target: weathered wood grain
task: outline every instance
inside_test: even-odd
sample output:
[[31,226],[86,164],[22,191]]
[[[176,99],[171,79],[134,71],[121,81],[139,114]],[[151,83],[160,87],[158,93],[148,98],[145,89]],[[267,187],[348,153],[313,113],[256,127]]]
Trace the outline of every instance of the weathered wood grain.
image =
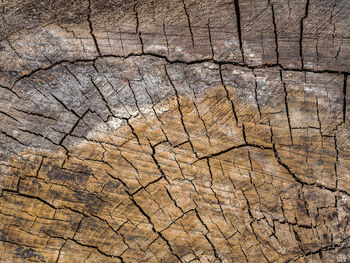
[[348,77],[350,70],[350,3],[345,0],[261,0],[247,1],[206,0],[74,1],[2,0],[0,8],[0,262],[350,262],[350,137]]

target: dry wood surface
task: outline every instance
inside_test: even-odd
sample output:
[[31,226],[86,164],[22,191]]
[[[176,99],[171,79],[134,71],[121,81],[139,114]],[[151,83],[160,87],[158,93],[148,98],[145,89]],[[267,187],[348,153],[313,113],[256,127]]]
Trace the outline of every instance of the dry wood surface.
[[51,262],[56,263],[79,262],[184,262],[350,262],[350,70],[350,0],[34,0],[0,0],[0,262]]

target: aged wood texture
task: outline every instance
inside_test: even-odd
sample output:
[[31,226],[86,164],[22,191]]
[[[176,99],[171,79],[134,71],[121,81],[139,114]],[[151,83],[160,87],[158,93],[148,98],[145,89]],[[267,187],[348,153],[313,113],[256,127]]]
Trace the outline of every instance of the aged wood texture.
[[124,1],[120,0],[46,0],[1,0],[0,8],[0,262],[350,262],[350,124],[349,120],[350,26],[350,2],[346,0],[157,0]]

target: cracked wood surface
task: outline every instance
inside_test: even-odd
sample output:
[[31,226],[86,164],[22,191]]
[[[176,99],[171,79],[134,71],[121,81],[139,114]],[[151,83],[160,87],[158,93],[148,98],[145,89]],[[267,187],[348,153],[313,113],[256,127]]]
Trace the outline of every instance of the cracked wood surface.
[[94,0],[18,1],[1,0],[0,9],[0,262],[350,262],[350,135],[348,77],[350,73],[350,3],[345,0],[233,0],[188,0],[98,1]]

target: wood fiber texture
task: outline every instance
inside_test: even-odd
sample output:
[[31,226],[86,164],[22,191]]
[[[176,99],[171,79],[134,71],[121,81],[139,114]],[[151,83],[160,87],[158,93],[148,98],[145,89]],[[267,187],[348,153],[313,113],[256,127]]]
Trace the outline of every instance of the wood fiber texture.
[[0,262],[136,262],[350,262],[350,96],[349,92],[350,56],[350,2],[345,0],[85,0],[1,0],[0,5]]

